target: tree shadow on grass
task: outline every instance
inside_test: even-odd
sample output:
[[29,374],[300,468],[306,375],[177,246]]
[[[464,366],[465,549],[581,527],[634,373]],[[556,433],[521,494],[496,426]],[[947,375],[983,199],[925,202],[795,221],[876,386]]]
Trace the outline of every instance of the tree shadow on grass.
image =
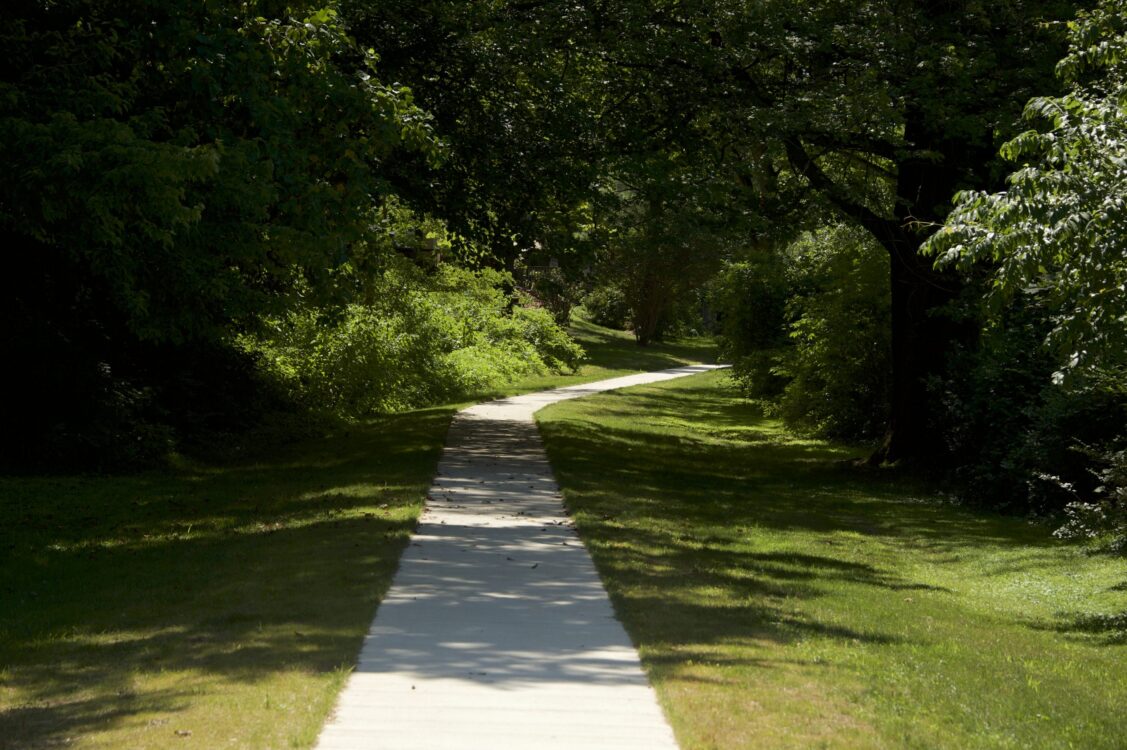
[[[582,534],[609,586],[616,606],[637,641],[671,661],[686,664],[692,653],[711,653],[714,645],[728,643],[788,643],[821,638],[879,645],[905,643],[899,612],[910,618],[915,608],[958,606],[955,592],[892,567],[898,556],[880,554],[886,548],[919,553],[935,564],[956,561],[989,547],[1007,552],[995,565],[1034,566],[1052,561],[1060,545],[1041,531],[992,514],[973,512],[936,501],[933,491],[902,474],[857,468],[840,460],[849,450],[810,440],[795,439],[779,431],[749,404],[734,406],[730,395],[682,382],[597,397],[541,422],[548,450]],[[839,619],[855,595],[886,609],[887,617],[871,620]],[[756,549],[748,539],[765,539],[763,532],[777,531],[776,539],[801,539],[805,550]],[[753,647],[739,651],[755,662],[764,652]],[[805,606],[832,593],[836,604]],[[662,430],[662,420],[676,421],[675,429]],[[859,545],[871,556],[857,558]]]
[[[633,497],[662,496],[661,506],[645,508],[655,521],[694,527],[725,520],[786,531],[849,532],[892,538],[906,544],[935,551],[953,551],[982,543],[1050,549],[1058,545],[1034,528],[1023,529],[1004,516],[966,510],[936,502],[929,491],[895,474],[880,474],[842,464],[842,449],[813,441],[786,442],[728,441],[718,445],[701,438],[662,434],[640,427],[615,427],[574,419],[548,421],[542,425],[552,459],[567,476],[567,486],[577,495],[590,496],[595,503],[603,487],[629,488]],[[607,509],[594,512],[615,513],[613,491]]]
[[295,446],[274,462],[197,467],[176,474],[98,479],[74,478],[0,480],[0,543],[0,669],[13,704],[0,707],[0,746],[16,748],[49,747],[85,733],[176,714],[191,702],[190,687],[170,688],[145,681],[163,672],[192,674],[249,684],[282,672],[326,673],[352,663],[377,604],[389,582],[436,463],[451,410],[437,409],[380,419],[310,445]]
[[[18,750],[70,746],[77,737],[93,728],[131,720],[139,712],[128,695],[122,691],[116,702],[102,697],[87,699],[63,699],[19,706],[0,712],[0,746],[8,750]],[[153,705],[164,707],[164,711],[175,711],[188,698],[187,691],[157,691],[152,697]],[[168,720],[153,720],[155,724]]]
[[1036,629],[1054,631],[1081,640],[1107,646],[1120,646],[1127,645],[1127,610],[1116,613],[1096,613],[1062,614],[1058,620],[1046,623],[1037,623],[1033,625]]

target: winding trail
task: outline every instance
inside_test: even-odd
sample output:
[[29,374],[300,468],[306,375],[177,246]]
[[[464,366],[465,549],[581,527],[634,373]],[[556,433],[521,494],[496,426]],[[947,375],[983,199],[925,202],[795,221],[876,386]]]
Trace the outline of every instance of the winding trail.
[[701,373],[718,366],[700,365],[629,376],[483,403],[462,411],[454,419],[422,519],[362,647],[358,663],[317,743],[318,750],[426,750],[595,749],[676,750],[676,742],[641,668],[637,653],[616,617],[590,557],[567,520],[532,414],[549,404],[594,393]]

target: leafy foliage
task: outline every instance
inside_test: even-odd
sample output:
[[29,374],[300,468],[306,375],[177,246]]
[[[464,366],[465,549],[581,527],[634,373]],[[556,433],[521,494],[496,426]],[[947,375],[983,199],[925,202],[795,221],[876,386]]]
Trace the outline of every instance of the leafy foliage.
[[1065,506],[1067,522],[1055,532],[1056,536],[1066,539],[1082,539],[1095,540],[1113,550],[1121,552],[1127,551],[1127,450],[1119,450],[1100,456],[1103,466],[1097,473],[1100,484],[1096,489],[1096,496],[1092,502],[1074,501]]
[[[957,483],[959,494],[970,502],[1010,512],[1053,516],[1071,502],[1094,502],[1101,456],[1126,446],[1123,425],[1127,423],[1127,391],[1122,371],[1087,371],[1059,385],[1050,381],[1055,361],[1039,344],[1052,324],[1035,305],[1015,305],[1008,309],[1001,324],[977,345],[949,352],[947,373],[931,381],[931,389],[940,406],[930,428],[943,437],[943,450],[934,456],[935,465],[944,467]],[[979,294],[968,292],[968,308],[977,304]]]
[[854,228],[837,227],[809,235],[791,246],[792,262],[806,273],[813,290],[788,302],[789,337],[793,347],[782,355],[780,374],[790,378],[780,398],[779,413],[787,424],[822,436],[849,439],[873,439],[881,436],[887,423],[890,380],[890,298],[887,254],[866,234]]
[[[689,163],[677,154],[619,162],[600,192],[597,213],[599,223],[606,226],[606,239],[598,264],[599,281],[616,286],[629,312],[629,323],[640,345],[660,340],[702,288],[719,269],[733,241],[724,206],[713,194],[715,186],[706,164]],[[690,184],[698,188],[686,196],[684,188]]]
[[5,29],[3,94],[0,98],[0,156],[16,179],[5,179],[0,196],[0,229],[9,243],[49,258],[81,275],[79,294],[100,299],[118,313],[127,332],[144,340],[177,341],[212,335],[231,322],[246,325],[263,309],[279,309],[297,289],[295,277],[304,276],[303,292],[330,293],[328,270],[347,257],[350,246],[365,235],[373,197],[387,192],[380,182],[379,165],[401,147],[436,154],[437,142],[406,89],[382,84],[374,75],[375,57],[352,44],[331,9],[297,5],[281,16],[266,18],[266,3],[134,3],[107,9],[97,2],[40,5]]
[[890,341],[888,326],[890,299],[887,255],[860,229],[838,225],[803,235],[780,252],[764,253],[728,266],[720,282],[721,335],[725,352],[733,361],[733,376],[746,396],[761,401],[769,412],[778,413],[792,429],[845,439],[872,439],[882,434],[888,411]]
[[769,250],[750,253],[748,258],[727,264],[716,282],[718,301],[723,311],[721,331],[724,335],[724,355],[738,361],[747,352],[771,347],[786,341],[787,303],[794,290],[796,271],[786,253]]
[[582,10],[569,4],[449,0],[342,0],[342,12],[360,43],[378,50],[382,68],[392,80],[407,82],[420,103],[432,114],[446,144],[446,157],[438,170],[407,161],[394,173],[397,186],[414,203],[446,219],[458,237],[457,247],[466,261],[494,263],[512,270],[515,259],[544,243],[557,256],[565,249],[543,241],[562,224],[573,206],[587,196],[600,166],[595,124],[599,122],[596,101],[590,97],[594,77],[571,19]]
[[561,326],[567,326],[571,318],[572,308],[578,303],[582,293],[582,284],[568,275],[558,264],[533,268],[517,267],[520,273],[522,290],[551,314],[556,323]]
[[1026,119],[1045,125],[1043,130],[1028,130],[1002,146],[1002,155],[1023,165],[1009,177],[1009,189],[1000,193],[964,192],[957,197],[956,206],[945,227],[927,244],[939,264],[967,269],[985,261],[994,265],[990,295],[995,323],[1000,319],[999,310],[1017,296],[1029,296],[1045,307],[1054,320],[1045,341],[1056,353],[1060,367],[1055,376],[1059,382],[1069,370],[1121,362],[1127,346],[1127,256],[1122,248],[1127,226],[1127,70],[1127,3],[1109,0],[1071,25],[1072,47],[1057,69],[1072,89],[1061,97],[1034,97],[1026,108]]
[[[181,366],[187,361],[198,391],[244,392],[229,380],[230,332],[254,329],[263,315],[278,314],[300,301],[342,305],[357,291],[333,271],[346,262],[358,269],[381,267],[380,241],[372,241],[373,211],[391,194],[382,172],[405,152],[436,159],[441,148],[426,117],[402,86],[383,84],[374,72],[375,55],[351,41],[332,6],[228,0],[119,3],[78,0],[64,3],[16,3],[0,29],[0,156],[6,167],[0,186],[0,235],[10,262],[0,282],[6,353],[21,365],[13,371],[21,398],[5,400],[6,457],[32,452],[59,457],[126,455],[159,453],[167,441],[152,438],[173,421],[185,425]],[[245,362],[234,368],[245,375],[254,369]]]
[[422,280],[409,265],[387,270],[378,282],[370,303],[350,305],[334,318],[317,309],[297,311],[274,321],[272,335],[263,339],[244,337],[244,346],[262,356],[274,378],[293,399],[311,408],[350,418],[432,404],[498,388],[526,375],[576,369],[584,353],[554,322],[547,310],[517,307],[509,314],[510,301],[502,288],[505,276],[495,271],[471,272],[443,265],[432,279]]
[[1026,119],[1037,126],[1002,145],[1001,154],[1021,166],[1009,176],[1005,192],[970,191],[960,194],[946,225],[924,246],[943,265],[986,280],[984,317],[989,329],[981,347],[951,356],[951,373],[942,384],[945,408],[939,429],[967,496],[995,507],[1046,514],[1064,511],[1069,519],[1058,535],[1068,538],[1101,536],[1114,540],[1123,536],[1122,504],[1116,496],[1127,418],[1124,359],[1127,343],[1127,259],[1122,249],[1127,232],[1127,118],[1123,104],[1127,95],[1127,3],[1107,0],[1069,25],[1071,47],[1056,70],[1069,89],[1064,95],[1031,98],[1025,110]]
[[605,283],[595,287],[582,299],[582,305],[592,322],[598,325],[613,329],[626,330],[629,326],[630,311],[625,296],[620,288],[615,284]]
[[723,357],[732,364],[731,374],[746,397],[760,401],[766,410],[773,413],[777,408],[777,401],[789,380],[776,368],[788,341],[787,299],[793,294],[790,272],[783,254],[774,252],[759,252],[746,259],[728,264],[714,283],[719,311],[718,339]]

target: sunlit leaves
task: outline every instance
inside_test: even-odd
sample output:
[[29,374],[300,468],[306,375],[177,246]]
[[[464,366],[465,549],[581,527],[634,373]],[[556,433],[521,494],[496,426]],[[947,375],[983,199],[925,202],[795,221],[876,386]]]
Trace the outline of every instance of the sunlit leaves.
[[994,265],[991,301],[996,311],[1016,295],[1027,294],[1048,307],[1054,322],[1048,341],[1058,352],[1063,371],[1121,359],[1127,345],[1127,160],[1127,112],[1123,104],[1127,82],[1121,62],[1127,49],[1127,3],[1111,0],[1073,26],[1073,48],[1057,70],[1074,81],[1083,73],[1099,75],[1087,83],[1076,83],[1066,96],[1033,98],[1026,110],[1027,118],[1043,127],[1023,133],[1002,148],[1005,157],[1024,164],[1010,176],[1008,190],[994,194],[975,192],[960,194],[947,225],[927,245],[940,264],[966,268],[983,261]]

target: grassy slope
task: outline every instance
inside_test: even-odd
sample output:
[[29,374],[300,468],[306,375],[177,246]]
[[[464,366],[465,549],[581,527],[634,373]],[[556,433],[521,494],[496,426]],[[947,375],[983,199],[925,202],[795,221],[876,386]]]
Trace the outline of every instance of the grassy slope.
[[1127,736],[1127,638],[1123,618],[1100,618],[1127,610],[1127,561],[1090,556],[1052,539],[1044,528],[939,504],[929,491],[885,474],[844,467],[849,449],[793,438],[738,399],[718,373],[551,406],[540,414],[541,426],[569,506],[654,681],[683,748],[789,747],[1048,748],[1117,748]]
[[[190,737],[194,747],[270,748],[311,746],[347,672],[421,508],[454,407],[442,407],[373,420],[318,440],[283,447],[257,445],[254,457],[240,458],[233,445],[224,463],[187,465],[176,471],[129,477],[0,478],[0,749],[62,746],[161,749]],[[679,364],[707,354],[706,348],[683,343],[638,350],[629,336],[579,322],[576,335],[590,351],[590,363],[577,374],[518,383],[507,391],[525,391]]]
[[632,334],[601,327],[576,317],[570,330],[573,337],[584,349],[587,355],[585,363],[577,372],[565,375],[553,375],[530,377],[498,392],[482,396],[512,395],[596,381],[639,372],[667,369],[688,363],[715,362],[715,347],[711,340],[703,338],[671,341],[666,343],[655,343],[645,348],[638,347]]

